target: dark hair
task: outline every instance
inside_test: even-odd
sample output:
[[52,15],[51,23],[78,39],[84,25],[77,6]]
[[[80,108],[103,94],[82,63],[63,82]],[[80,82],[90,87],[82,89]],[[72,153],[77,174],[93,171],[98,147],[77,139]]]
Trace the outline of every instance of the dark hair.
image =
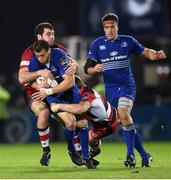
[[37,40],[39,41],[35,41],[33,45],[33,50],[38,53],[39,52],[44,49],[46,50],[44,51],[48,51],[50,47],[48,43],[46,41],[42,40]]
[[102,23],[104,23],[106,21],[112,21],[119,22],[118,16],[116,14],[112,13],[109,13],[105,14],[102,18]]
[[51,24],[47,22],[45,22],[38,24],[35,28],[35,40],[37,40],[37,36],[38,34],[42,35],[44,33],[44,29],[46,28],[49,29],[54,30],[54,28]]

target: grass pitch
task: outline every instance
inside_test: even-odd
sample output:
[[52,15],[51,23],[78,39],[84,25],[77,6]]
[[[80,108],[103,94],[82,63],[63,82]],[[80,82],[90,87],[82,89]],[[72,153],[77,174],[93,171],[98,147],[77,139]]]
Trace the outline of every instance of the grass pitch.
[[136,179],[144,179],[142,178],[151,179],[167,179],[171,178],[171,142],[151,142],[145,143],[145,147],[152,155],[154,160],[152,166],[149,168],[140,168],[141,160],[138,154],[136,152],[136,158],[137,164],[136,168],[128,168],[124,167],[123,162],[125,159],[125,155],[126,149],[124,143],[113,142],[115,143],[102,143],[102,151],[100,155],[96,159],[100,161],[100,165],[95,169],[88,169],[84,166],[79,167],[74,165],[71,161],[67,153],[66,144],[64,143],[59,143],[51,144],[51,153],[52,155],[50,163],[48,167],[41,167],[39,163],[42,151],[40,144],[0,144],[0,179],[6,178],[11,179],[49,179],[129,179],[127,178]]

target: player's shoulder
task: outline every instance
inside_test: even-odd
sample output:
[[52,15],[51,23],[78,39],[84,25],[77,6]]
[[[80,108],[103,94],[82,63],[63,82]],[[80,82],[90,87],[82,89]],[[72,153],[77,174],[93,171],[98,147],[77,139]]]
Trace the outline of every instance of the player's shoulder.
[[121,41],[127,41],[131,42],[135,40],[136,39],[132,36],[128,35],[118,35],[118,39]]
[[21,58],[21,60],[28,60],[32,58],[34,54],[33,47],[32,45],[28,47],[23,51]]
[[30,45],[30,46],[26,48],[23,52],[23,54],[26,53],[33,53],[34,52],[33,49],[33,45]]
[[134,39],[132,36],[128,35],[118,35],[118,38],[121,40],[130,40]]
[[101,36],[97,38],[92,42],[92,45],[98,45],[105,41],[105,37],[103,36]]
[[67,49],[61,44],[57,43],[58,44],[54,44],[52,47],[52,48],[56,48],[61,50],[67,52]]

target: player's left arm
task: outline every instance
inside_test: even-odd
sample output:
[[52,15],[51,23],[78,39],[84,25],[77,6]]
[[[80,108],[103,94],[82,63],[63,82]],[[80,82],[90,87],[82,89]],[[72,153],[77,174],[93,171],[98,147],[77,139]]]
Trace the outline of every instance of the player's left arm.
[[32,97],[33,99],[38,100],[42,100],[46,97],[50,95],[58,93],[63,92],[71,88],[75,85],[75,80],[74,75],[71,75],[69,76],[65,74],[62,76],[64,80],[57,86],[52,88],[47,88],[49,89],[44,88],[40,89],[40,91],[33,94]]
[[82,101],[78,104],[57,104],[53,103],[51,106],[51,110],[54,112],[56,112],[60,110],[62,110],[76,115],[85,113],[91,106],[91,104],[87,101]]
[[157,51],[152,49],[146,48],[145,47],[142,53],[142,55],[143,55],[147,58],[153,61],[163,59],[167,58],[166,57],[166,55],[164,51],[162,50]]

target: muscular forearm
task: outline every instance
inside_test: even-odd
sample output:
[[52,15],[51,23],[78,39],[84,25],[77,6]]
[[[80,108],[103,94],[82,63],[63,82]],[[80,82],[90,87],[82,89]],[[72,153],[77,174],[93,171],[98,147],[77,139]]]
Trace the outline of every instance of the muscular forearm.
[[151,55],[155,54],[157,52],[155,50],[147,48],[145,48],[143,52],[143,54],[146,58],[151,59]]
[[95,67],[90,67],[87,69],[87,73],[90,75],[92,75],[98,72],[95,71]]
[[[61,110],[74,114],[81,114],[85,112],[85,111],[80,104],[59,104],[59,110]],[[55,104],[53,107],[53,111],[55,112]]]
[[23,69],[21,69],[20,71],[19,69],[19,74],[18,79],[20,83],[20,84],[24,84],[32,82],[37,78],[40,76],[39,71],[34,72],[30,72]]
[[76,114],[76,115],[85,113],[91,106],[91,104],[87,101],[82,101],[78,104],[54,104],[51,106],[51,110],[54,112],[61,110],[71,113]]
[[52,89],[53,94],[63,92],[73,87],[75,83],[74,77],[68,76],[70,77],[65,78],[59,85],[53,88]]

